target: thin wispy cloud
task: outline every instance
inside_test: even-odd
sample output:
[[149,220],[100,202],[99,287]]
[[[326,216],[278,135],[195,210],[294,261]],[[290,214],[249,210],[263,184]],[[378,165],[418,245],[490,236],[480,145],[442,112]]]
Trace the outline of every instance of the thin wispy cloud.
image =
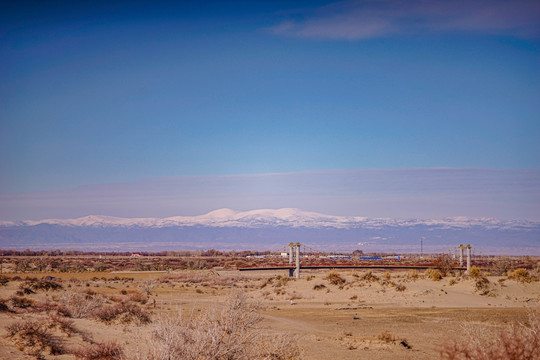
[[458,32],[492,34],[531,38],[540,37],[540,2],[524,0],[509,1],[503,0],[488,1],[484,0],[476,1],[459,0],[455,1],[439,0],[364,0],[360,1],[346,0],[315,9],[301,11],[269,29],[275,34],[303,38],[357,40],[384,37],[425,33],[453,33]]
[[16,220],[54,218],[71,218],[94,214],[128,217],[167,217],[181,215],[200,215],[219,208],[230,208],[238,210],[291,207],[333,215],[378,217],[421,218],[427,219],[460,216],[539,220],[540,216],[540,172],[536,170],[509,170],[440,168],[436,169],[386,169],[342,170],[252,175],[192,176],[157,178],[127,183],[90,185],[64,191],[14,194],[0,194],[0,220]]

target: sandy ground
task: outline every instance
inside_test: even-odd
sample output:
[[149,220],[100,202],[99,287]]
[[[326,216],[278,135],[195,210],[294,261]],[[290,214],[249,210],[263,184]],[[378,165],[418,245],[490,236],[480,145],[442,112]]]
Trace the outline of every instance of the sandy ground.
[[[438,359],[440,346],[451,339],[459,337],[464,323],[474,323],[489,326],[527,320],[528,308],[540,306],[540,282],[523,283],[504,277],[488,277],[489,285],[482,291],[477,290],[474,279],[446,277],[439,281],[424,279],[422,275],[415,278],[406,272],[374,273],[379,280],[362,280],[366,271],[339,271],[346,283],[335,285],[326,279],[328,271],[303,272],[301,279],[288,279],[283,272],[260,272],[240,273],[233,271],[210,272],[206,271],[183,273],[178,277],[174,274],[153,273],[91,274],[50,274],[62,280],[65,290],[92,291],[109,296],[121,296],[123,290],[129,292],[140,289],[143,282],[154,279],[149,300],[145,306],[155,317],[175,311],[193,313],[222,304],[233,288],[243,290],[248,296],[261,304],[262,326],[267,334],[287,333],[297,337],[302,351],[302,359]],[[142,341],[149,331],[150,325],[113,323],[108,324],[92,319],[73,319],[75,326],[89,333],[96,342],[115,340],[123,344],[129,356],[144,348]],[[25,350],[6,337],[6,326],[21,319],[34,319],[45,321],[47,314],[22,311],[15,313],[0,312],[0,359],[28,359]],[[8,299],[19,289],[20,281],[11,281],[0,289],[0,298]],[[61,292],[48,291],[25,296],[34,300],[53,299]],[[78,346],[84,343],[77,335],[64,339],[69,346]],[[45,355],[46,359],[74,359],[72,355]],[[189,281],[191,275],[205,279],[202,283]],[[383,331],[391,335],[390,341],[379,338]],[[38,278],[45,274],[33,274]]]

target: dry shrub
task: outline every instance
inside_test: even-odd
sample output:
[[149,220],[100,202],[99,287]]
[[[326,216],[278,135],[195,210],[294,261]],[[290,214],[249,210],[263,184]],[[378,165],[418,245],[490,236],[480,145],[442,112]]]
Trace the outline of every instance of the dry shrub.
[[540,359],[540,320],[540,313],[538,308],[534,310],[530,310],[528,322],[526,324],[515,322],[509,325],[496,326],[476,325],[471,323],[467,323],[462,326],[462,338],[457,340],[450,341],[443,345],[440,355],[442,359],[461,360],[471,359],[480,360],[504,360],[508,359],[531,360],[536,360]]
[[35,305],[35,301],[26,297],[12,296],[10,299],[12,306],[17,308],[26,309],[31,307]]
[[291,279],[287,276],[277,275],[275,278],[274,287],[277,287],[286,286]]
[[7,300],[0,298],[0,312],[12,312],[8,305],[7,304]]
[[67,291],[60,296],[61,305],[58,312],[67,317],[80,318],[86,318],[103,307],[106,302],[106,298],[98,294],[91,295],[75,291]]
[[443,276],[447,276],[451,271],[453,267],[453,262],[450,256],[448,255],[441,255],[435,259],[433,265],[435,268],[439,270],[442,275]]
[[378,335],[377,339],[385,342],[388,343],[394,342],[396,339],[389,331],[385,330],[384,330]]
[[287,360],[298,359],[300,352],[295,338],[286,335],[278,336],[266,336],[260,325],[262,318],[257,312],[258,306],[248,301],[244,294],[237,292],[230,296],[222,309],[216,308],[184,320],[179,316],[164,316],[155,321],[149,348],[149,353],[142,358],[150,360],[166,359],[175,360],[252,360]]
[[434,281],[439,281],[442,279],[442,275],[439,270],[435,269],[427,269],[424,274],[426,277]]
[[115,342],[108,342],[106,343],[100,343],[91,345],[87,347],[77,349],[74,354],[77,359],[88,360],[109,360],[122,359],[124,354],[122,346]]
[[151,296],[150,295],[154,289],[158,286],[158,282],[156,280],[152,279],[148,279],[148,280],[141,281],[138,286],[147,296]]
[[398,284],[395,286],[395,290],[399,292],[405,291],[406,290],[406,286],[400,283],[401,284]]
[[525,282],[529,282],[533,281],[533,279],[530,275],[529,271],[523,268],[517,268],[508,274],[508,278],[516,280],[516,281],[524,283]]
[[393,335],[388,331],[384,330],[378,335],[377,339],[384,342],[388,344],[398,344],[406,348],[406,349],[410,349],[413,348],[409,344],[407,340],[403,338],[398,338]]
[[138,324],[146,324],[151,321],[150,316],[147,312],[135,304],[128,302],[123,302],[110,306],[106,306],[96,310],[91,315],[95,318],[106,323],[111,322],[117,319],[124,323],[132,322]]
[[42,358],[42,354],[46,352],[52,355],[57,355],[65,353],[64,347],[60,339],[48,332],[44,325],[36,321],[25,320],[10,325],[6,328],[7,332],[7,337],[11,338],[17,345],[25,349],[26,352],[38,358]]
[[414,280],[418,279],[419,275],[419,272],[415,269],[410,269],[412,270],[408,270],[406,277],[410,280]]
[[20,289],[27,294],[42,290],[47,291],[51,290],[54,291],[59,290],[63,288],[63,286],[53,278],[49,277],[44,277],[40,279],[34,278],[27,278],[24,282],[19,285]]
[[19,285],[19,289],[16,293],[17,295],[21,296],[25,295],[34,294],[37,293],[29,287],[23,283]]
[[341,285],[345,284],[346,280],[340,275],[338,271],[334,270],[333,270],[329,272],[325,278],[325,280],[328,280],[331,284],[336,285]]
[[60,330],[64,333],[69,337],[80,332],[74,325],[74,321],[57,315],[50,315],[48,320],[47,327],[50,329],[56,328]]
[[132,301],[137,302],[141,304],[146,304],[148,300],[148,297],[142,293],[138,291],[133,291],[133,292],[129,294],[129,300]]
[[468,273],[468,275],[474,278],[477,278],[482,276],[482,272],[481,271],[478,267],[473,265],[470,269]]
[[0,275],[0,286],[4,286],[8,284],[7,283],[10,281],[10,278],[4,275]]
[[327,287],[323,284],[317,284],[313,286],[313,289],[316,290],[321,290],[326,288]]
[[495,293],[490,282],[487,278],[483,276],[480,276],[475,279],[475,289],[480,295],[487,296],[485,295],[491,296],[495,296]]
[[362,280],[368,281],[371,282],[378,281],[379,279],[378,277],[371,272],[371,270],[369,270],[362,274],[361,279]]

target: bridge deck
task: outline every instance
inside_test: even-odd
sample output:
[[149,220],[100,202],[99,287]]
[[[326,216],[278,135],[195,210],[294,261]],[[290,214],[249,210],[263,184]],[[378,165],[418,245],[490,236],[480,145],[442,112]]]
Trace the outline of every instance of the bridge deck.
[[[409,269],[424,270],[429,268],[433,268],[433,265],[381,265],[383,264],[375,265],[365,265],[359,264],[355,265],[341,264],[321,264],[319,265],[301,265],[299,269]],[[293,265],[278,265],[276,266],[264,266],[240,267],[236,268],[240,271],[274,270],[288,270],[297,268]],[[453,267],[452,270],[461,270],[465,271],[467,267]]]

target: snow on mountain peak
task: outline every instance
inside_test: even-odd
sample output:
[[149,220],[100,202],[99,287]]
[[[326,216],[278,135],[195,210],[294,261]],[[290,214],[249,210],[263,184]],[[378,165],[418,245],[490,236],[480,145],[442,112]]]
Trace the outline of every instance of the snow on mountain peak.
[[494,229],[507,229],[518,228],[524,230],[540,227],[540,222],[513,220],[501,220],[489,218],[476,218],[458,217],[439,220],[397,219],[382,218],[348,217],[336,216],[304,211],[294,208],[268,209],[261,209],[246,211],[238,211],[226,208],[222,208],[202,215],[194,216],[179,216],[164,218],[126,218],[98,215],[93,215],[72,219],[51,219],[36,221],[6,222],[0,222],[0,226],[32,226],[42,224],[77,227],[152,227],[156,228],[169,227],[201,226],[218,227],[245,227],[252,228],[274,226],[321,228],[327,227],[344,229],[359,228],[374,229],[387,226],[394,227],[433,226],[441,228],[465,228],[477,226]]

